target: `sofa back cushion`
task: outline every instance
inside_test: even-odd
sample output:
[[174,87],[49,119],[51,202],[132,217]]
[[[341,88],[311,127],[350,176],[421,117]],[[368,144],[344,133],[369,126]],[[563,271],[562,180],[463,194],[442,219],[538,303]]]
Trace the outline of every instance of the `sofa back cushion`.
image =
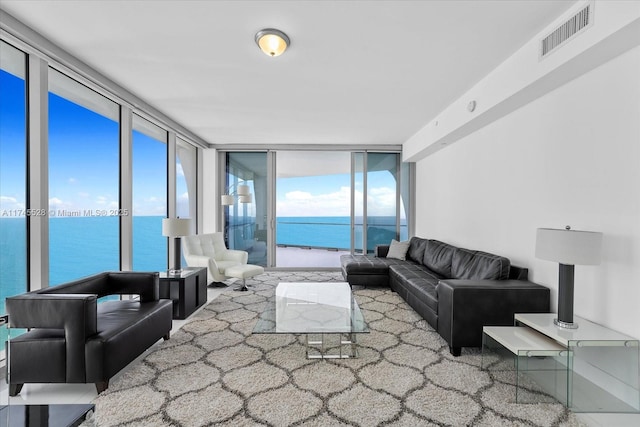
[[480,251],[476,251],[460,248],[456,248],[451,263],[451,277],[455,279],[494,280],[504,280],[509,278],[510,263],[509,259],[496,255]]
[[38,293],[49,294],[96,294],[100,297],[110,295],[111,290],[109,286],[109,281],[108,272],[103,272],[72,281],[49,287],[37,291]]
[[423,263],[424,252],[428,240],[422,238],[416,237],[412,237],[409,242],[409,248],[406,255],[406,259],[418,263]]
[[431,270],[440,275],[446,278],[452,278],[452,260],[454,252],[457,248],[446,243],[435,240],[427,240],[422,263]]

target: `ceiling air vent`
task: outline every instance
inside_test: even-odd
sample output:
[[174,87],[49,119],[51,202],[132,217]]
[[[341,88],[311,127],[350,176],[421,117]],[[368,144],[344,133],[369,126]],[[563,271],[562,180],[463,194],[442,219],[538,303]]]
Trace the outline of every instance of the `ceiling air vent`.
[[588,27],[593,21],[593,4],[590,3],[554,30],[547,36],[541,40],[541,58],[545,58],[549,54],[556,49]]

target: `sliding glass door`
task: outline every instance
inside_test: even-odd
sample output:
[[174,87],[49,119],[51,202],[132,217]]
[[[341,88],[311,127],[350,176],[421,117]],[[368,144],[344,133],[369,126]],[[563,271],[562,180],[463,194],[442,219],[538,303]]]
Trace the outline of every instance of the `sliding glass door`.
[[339,256],[350,251],[350,222],[351,162],[349,152],[316,151],[277,151],[276,156],[276,218],[275,241],[277,246],[275,267],[339,267]]
[[267,178],[267,153],[242,153],[227,153],[224,183],[222,194],[231,197],[227,198],[229,204],[223,204],[224,229],[227,248],[247,251],[249,256],[249,264],[267,266],[268,205]]
[[367,153],[366,158],[366,214],[366,243],[367,253],[373,253],[375,246],[382,244],[389,244],[392,239],[399,239],[399,216],[397,212],[399,196],[398,165],[398,154],[392,153]]
[[[400,163],[400,153],[380,153],[337,151],[294,151],[281,150],[265,153],[233,152],[225,153],[225,173],[220,191],[225,204],[221,204],[223,215],[223,227],[229,248],[249,251],[250,263],[279,268],[339,268],[341,254],[354,253],[372,254],[376,245],[390,243],[392,239],[403,240],[408,239],[407,216],[409,201],[409,165]],[[245,193],[251,194],[247,200]]]

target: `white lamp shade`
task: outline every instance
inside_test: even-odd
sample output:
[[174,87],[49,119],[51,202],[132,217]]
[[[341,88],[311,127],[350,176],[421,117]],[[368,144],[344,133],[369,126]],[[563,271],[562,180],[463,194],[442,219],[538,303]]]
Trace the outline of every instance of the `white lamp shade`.
[[595,232],[561,229],[538,228],[537,233],[535,257],[542,259],[552,261],[567,265],[596,265],[601,263],[602,233]]
[[221,198],[221,204],[225,206],[233,205],[235,203],[235,199],[233,195],[222,195]]
[[239,198],[239,202],[242,203],[251,203],[252,201],[252,195],[250,194],[246,194],[248,195],[240,195]]
[[186,236],[191,234],[191,222],[189,218],[165,218],[162,222],[162,235],[168,237],[177,237]]
[[237,186],[237,192],[236,190],[237,195],[242,196],[250,195],[250,188],[249,186],[245,184],[242,184]]

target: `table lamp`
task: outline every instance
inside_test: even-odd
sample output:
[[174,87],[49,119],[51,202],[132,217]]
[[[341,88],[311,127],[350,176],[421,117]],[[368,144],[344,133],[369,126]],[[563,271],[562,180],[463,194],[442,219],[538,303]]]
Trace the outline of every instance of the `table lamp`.
[[600,263],[601,257],[602,233],[596,232],[571,230],[570,226],[566,226],[565,229],[538,228],[537,232],[535,256],[541,259],[558,262],[559,270],[558,317],[554,320],[554,324],[559,327],[571,329],[578,329],[578,324],[573,322],[574,290],[574,265],[596,265]]
[[163,236],[174,238],[174,261],[173,263],[174,269],[169,270],[171,274],[181,273],[181,241],[180,237],[191,234],[191,221],[187,218],[164,218],[162,222],[162,232]]

